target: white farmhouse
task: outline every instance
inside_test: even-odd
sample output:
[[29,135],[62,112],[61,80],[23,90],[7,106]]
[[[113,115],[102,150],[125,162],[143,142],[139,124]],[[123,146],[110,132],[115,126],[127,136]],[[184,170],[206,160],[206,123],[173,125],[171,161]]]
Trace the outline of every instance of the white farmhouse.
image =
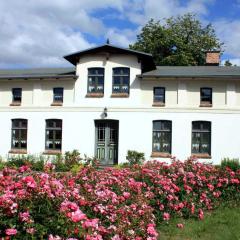
[[240,67],[219,67],[219,52],[207,52],[206,66],[180,67],[155,66],[152,55],[106,44],[101,46],[72,54],[63,57],[75,66],[71,68],[54,68],[22,70],[0,70],[0,131],[1,135],[0,148],[0,155],[4,157],[10,154],[54,154],[77,149],[83,154],[99,158],[102,164],[110,165],[126,161],[127,150],[134,150],[144,152],[146,159],[167,159],[173,156],[183,160],[192,155],[204,160],[209,159],[215,163],[219,163],[223,157],[240,157]]

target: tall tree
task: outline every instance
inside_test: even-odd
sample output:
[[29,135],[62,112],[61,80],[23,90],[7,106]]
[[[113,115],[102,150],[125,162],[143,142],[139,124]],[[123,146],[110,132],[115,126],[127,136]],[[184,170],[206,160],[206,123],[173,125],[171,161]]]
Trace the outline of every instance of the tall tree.
[[223,44],[217,37],[214,29],[211,24],[204,26],[202,24],[194,15],[189,13],[182,16],[168,18],[162,25],[160,21],[156,21],[152,19],[143,27],[139,35],[137,35],[137,40],[134,44],[129,46],[132,49],[147,52],[152,54],[156,64],[159,65],[175,65],[179,66],[196,65],[204,65],[205,61],[205,52],[211,50],[219,50],[223,53]]

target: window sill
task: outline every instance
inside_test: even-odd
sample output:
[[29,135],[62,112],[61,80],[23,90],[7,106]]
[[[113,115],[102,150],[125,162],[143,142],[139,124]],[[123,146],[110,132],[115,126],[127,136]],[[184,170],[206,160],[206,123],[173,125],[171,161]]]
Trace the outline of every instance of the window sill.
[[63,153],[61,151],[61,150],[46,150],[42,153],[45,155],[55,155]]
[[166,158],[171,158],[171,154],[162,152],[152,152],[151,157]]
[[127,93],[112,93],[111,98],[128,98],[129,96],[129,94]]
[[86,98],[100,98],[104,97],[104,94],[102,93],[87,93],[86,96]]
[[50,105],[53,106],[62,106],[64,104],[61,102],[54,102]]
[[200,103],[199,107],[212,107],[212,104],[210,103],[206,103],[202,102],[204,103]]
[[155,107],[165,107],[165,103],[161,102],[153,102],[152,106]]
[[27,154],[27,149],[11,149],[11,151],[10,149],[8,153],[13,154]]
[[209,154],[205,153],[201,153],[197,154],[192,154],[191,157],[202,159],[211,159],[212,158]]
[[13,102],[9,104],[11,105],[9,106],[21,106],[21,102]]

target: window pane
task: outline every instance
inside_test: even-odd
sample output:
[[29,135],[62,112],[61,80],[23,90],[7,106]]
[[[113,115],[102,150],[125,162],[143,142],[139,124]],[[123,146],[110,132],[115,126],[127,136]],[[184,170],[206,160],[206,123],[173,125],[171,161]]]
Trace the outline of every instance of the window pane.
[[104,68],[89,68],[88,71],[88,75],[104,75]]
[[130,69],[128,68],[123,68],[119,67],[121,68],[113,68],[113,92],[122,93],[129,93],[129,77]]
[[122,84],[129,85],[129,76],[123,76],[122,79]]
[[46,131],[47,139],[52,140],[54,137],[53,130],[48,130]]
[[13,101],[21,101],[22,93],[22,89],[20,88],[13,88],[12,91],[13,97]]
[[155,87],[154,90],[154,101],[158,102],[162,102],[165,103],[165,88]]
[[171,130],[171,121],[162,121],[161,124],[161,129],[164,130]]
[[113,88],[113,92],[120,92],[120,89],[121,91],[120,85],[114,85]]
[[211,103],[212,101],[212,89],[210,88],[201,88],[201,101],[205,101]]
[[89,85],[88,90],[89,93],[93,92],[97,92],[96,91],[95,85]]
[[47,149],[57,150],[61,150],[62,132],[62,120],[54,119],[50,120],[47,120],[46,129],[46,144],[45,144]]
[[153,124],[153,130],[161,130],[161,122],[159,121],[154,121]]
[[211,124],[208,122],[203,122],[202,125],[202,130],[209,131],[211,130]]
[[113,84],[116,85],[114,84],[119,85],[120,85],[121,81],[121,77],[119,76],[114,76],[113,79]]
[[88,92],[91,93],[97,92],[99,93],[103,93],[104,91],[104,68],[89,68],[88,71]]
[[27,140],[27,129],[22,129],[21,132],[21,139],[23,140]]
[[46,143],[46,148],[49,149],[53,149],[53,141],[51,140],[47,140]]
[[199,130],[200,132],[201,126],[201,122],[193,122],[192,125],[192,129],[195,130]]
[[122,85],[121,90],[121,92],[126,93],[128,93],[129,89],[128,85]]
[[15,140],[20,138],[20,131],[18,128],[17,130],[13,130],[12,133],[13,140],[14,138]]
[[56,124],[55,124],[57,128],[62,128],[62,120],[56,120]]
[[211,123],[209,122],[199,121],[197,122],[193,122],[192,125],[192,153],[208,153],[210,156],[211,136]]
[[98,77],[97,78],[98,85],[103,85],[104,83],[104,77],[102,76],[101,78],[100,76]]
[[62,131],[60,130],[56,130],[55,133],[55,139],[60,140],[61,140],[62,136]]
[[63,101],[63,88],[55,88],[53,89],[54,95],[54,101],[64,102]]
[[12,148],[25,149],[27,148],[27,120],[25,119],[13,119],[12,122],[12,140],[11,138],[12,144]]
[[12,120],[12,126],[13,128],[17,128],[20,127],[20,120]]
[[172,132],[171,121],[154,121],[153,124],[153,151],[168,153],[171,153],[171,138]]
[[21,123],[21,127],[23,128],[27,128],[27,120],[22,120]]
[[55,141],[55,149],[57,150],[61,150],[61,141]]
[[47,119],[46,124],[48,128],[52,128],[54,125],[53,126],[54,122],[52,120],[48,120]]

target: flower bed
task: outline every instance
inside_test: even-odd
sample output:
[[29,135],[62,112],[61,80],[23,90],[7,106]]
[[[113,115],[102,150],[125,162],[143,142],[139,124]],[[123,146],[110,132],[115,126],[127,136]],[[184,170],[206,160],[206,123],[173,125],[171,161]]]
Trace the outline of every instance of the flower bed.
[[[174,161],[169,165],[155,161],[122,169],[110,168],[100,171],[91,167],[84,167],[75,175],[68,173],[62,174],[50,171],[49,166],[45,168],[47,172],[39,173],[33,172],[27,165],[16,169],[5,168],[0,174],[0,237],[19,239],[92,239],[96,240],[105,239],[138,239],[145,239],[152,240],[157,239],[156,224],[161,224],[162,221],[170,221],[173,216],[204,218],[204,211],[215,208],[223,201],[240,199],[240,171],[233,171],[228,168],[221,170],[209,164],[203,164],[190,159],[184,162]],[[178,227],[184,227],[179,223]]]

